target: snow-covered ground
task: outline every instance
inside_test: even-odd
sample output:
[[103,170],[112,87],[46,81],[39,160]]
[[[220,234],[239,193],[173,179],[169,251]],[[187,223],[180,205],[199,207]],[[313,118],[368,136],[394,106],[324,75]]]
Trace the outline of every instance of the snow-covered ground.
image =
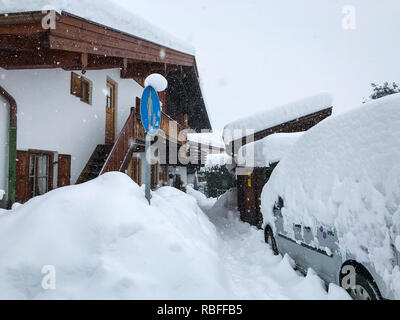
[[96,179],[84,184],[60,188],[0,214],[0,299],[35,299],[195,299],[323,299],[348,298],[347,294],[337,286],[331,285],[328,293],[319,277],[311,272],[306,278],[293,270],[290,258],[273,255],[271,249],[264,243],[263,232],[240,221],[237,211],[228,209],[235,193],[227,193],[217,200],[208,198],[188,186],[189,195],[170,187],[164,187],[152,193],[152,206],[147,205],[143,188],[139,187],[126,175],[119,173],[108,173]]
[[346,291],[333,284],[329,284],[328,291],[320,278],[310,269],[306,277],[293,269],[294,264],[289,256],[275,256],[269,246],[265,243],[263,231],[239,220],[239,212],[227,204],[231,201],[224,198],[231,195],[224,194],[213,206],[201,200],[200,205],[217,229],[219,244],[219,252],[223,267],[228,278],[230,298],[240,299],[350,299]]

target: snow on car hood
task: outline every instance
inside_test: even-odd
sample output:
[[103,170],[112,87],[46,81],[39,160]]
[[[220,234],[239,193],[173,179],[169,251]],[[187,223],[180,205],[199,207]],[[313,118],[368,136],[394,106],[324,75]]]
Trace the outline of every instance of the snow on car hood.
[[[341,250],[343,254],[350,253],[360,262],[371,262],[379,274],[385,279],[396,285],[391,276],[400,280],[400,273],[397,266],[394,271],[390,262],[394,254],[391,244],[396,242],[400,233],[400,94],[395,94],[363,105],[351,111],[325,120],[304,134],[278,165],[262,192],[262,211],[264,218],[264,224],[270,223],[274,220],[272,209],[279,195],[284,199],[285,206],[282,211],[287,229],[292,230],[290,226],[294,223],[302,223],[315,229],[320,226],[333,227],[337,230]],[[397,281],[397,293],[400,298],[400,281]]]

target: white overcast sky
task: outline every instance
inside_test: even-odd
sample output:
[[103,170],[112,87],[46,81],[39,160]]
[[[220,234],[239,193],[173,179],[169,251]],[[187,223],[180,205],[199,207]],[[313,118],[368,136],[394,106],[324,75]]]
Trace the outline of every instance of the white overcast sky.
[[[196,57],[212,124],[215,129],[221,129],[227,122],[306,96],[323,91],[331,92],[334,97],[334,109],[337,114],[358,105],[371,93],[370,82],[400,81],[400,0],[246,0],[115,0],[137,14],[161,28],[194,45],[196,49]],[[356,8],[356,30],[346,30],[342,28],[342,7],[350,4]]]

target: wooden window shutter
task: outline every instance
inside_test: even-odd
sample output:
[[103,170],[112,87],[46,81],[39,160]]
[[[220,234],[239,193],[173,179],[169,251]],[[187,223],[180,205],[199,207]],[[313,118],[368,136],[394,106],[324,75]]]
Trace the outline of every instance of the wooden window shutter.
[[62,187],[70,185],[71,171],[71,155],[61,154],[59,154],[58,159],[58,182],[57,187]]
[[71,75],[71,94],[72,94],[80,98],[82,98],[83,93],[82,90],[82,78],[77,74],[72,72]]
[[28,193],[29,188],[28,184],[29,184],[29,151],[17,151],[16,174],[16,202],[23,203],[27,201],[30,197]]

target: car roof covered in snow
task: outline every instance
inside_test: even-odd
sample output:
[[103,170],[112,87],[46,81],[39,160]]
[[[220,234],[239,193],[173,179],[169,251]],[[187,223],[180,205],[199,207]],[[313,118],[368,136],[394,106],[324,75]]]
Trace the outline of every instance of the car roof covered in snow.
[[225,144],[228,144],[234,140],[249,135],[251,130],[256,133],[302,117],[332,107],[333,99],[331,95],[323,92],[315,95],[307,97],[297,101],[272,108],[262,112],[231,122],[224,127],[223,137]]
[[69,0],[33,0],[29,1],[21,0],[0,0],[0,13],[14,13],[47,10],[53,9],[60,13],[64,11],[77,16],[108,27],[155,43],[193,56],[195,53],[194,47],[159,28],[153,25],[144,19],[129,11],[129,9],[122,7],[114,1],[106,0],[81,0],[77,1]]
[[[263,190],[261,198],[264,223],[273,225],[274,217],[272,209],[279,196],[284,200],[283,218],[288,229],[294,223],[308,226],[315,230],[321,227],[336,232],[341,252],[348,252],[360,263],[371,263],[379,274],[389,279],[392,271],[392,251],[391,244],[400,244],[400,94],[395,94],[362,105],[348,112],[329,118],[307,131],[277,166]],[[397,293],[400,299],[400,284],[398,280]],[[400,279],[400,269],[396,276]]]

